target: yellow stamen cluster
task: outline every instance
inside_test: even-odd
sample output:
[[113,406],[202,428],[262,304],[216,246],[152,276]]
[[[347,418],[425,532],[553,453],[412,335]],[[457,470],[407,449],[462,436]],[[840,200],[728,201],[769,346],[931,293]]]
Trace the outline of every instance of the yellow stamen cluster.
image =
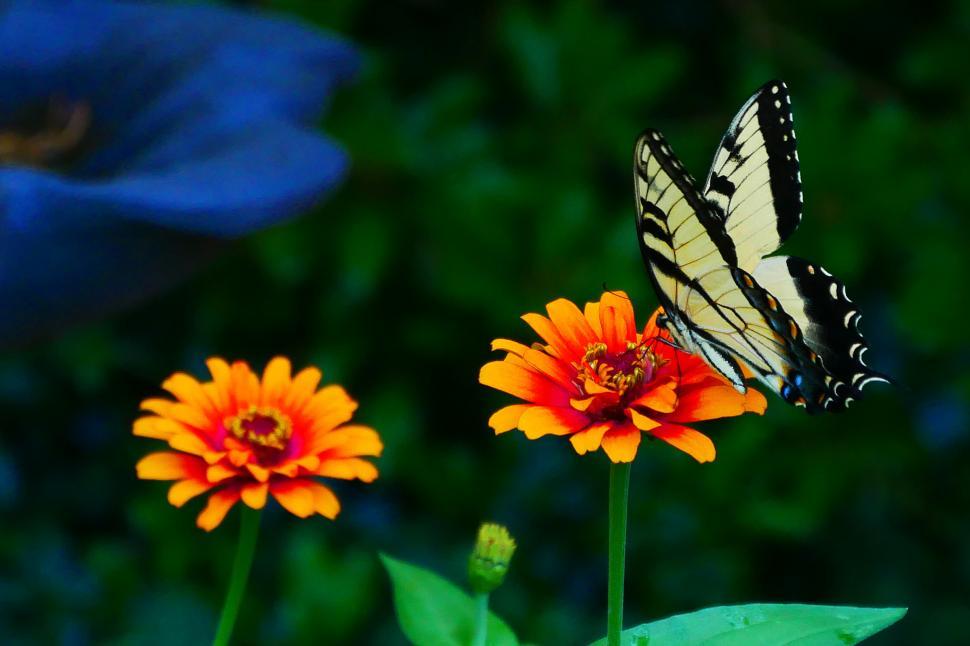
[[[603,386],[616,391],[621,395],[630,389],[642,383],[647,375],[647,365],[651,370],[659,364],[656,355],[643,344],[638,345],[629,341],[624,355],[630,352],[631,356],[607,357],[608,349],[605,343],[599,342],[588,345],[581,366],[576,366],[581,383],[588,378]],[[628,364],[622,369],[618,369],[615,363],[618,358],[622,358],[623,363]]]
[[[289,418],[275,408],[251,406],[247,409],[226,421],[225,425],[228,432],[238,439],[245,441],[253,445],[280,450],[285,449],[292,434],[292,426]],[[272,420],[274,426],[267,432],[254,427],[262,420]]]

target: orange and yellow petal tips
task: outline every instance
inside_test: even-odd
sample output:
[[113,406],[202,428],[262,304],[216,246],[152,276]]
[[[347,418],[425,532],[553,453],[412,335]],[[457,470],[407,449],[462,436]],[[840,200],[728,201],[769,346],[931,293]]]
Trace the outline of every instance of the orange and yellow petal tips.
[[319,386],[322,374],[315,367],[306,368],[292,376],[290,360],[279,356],[268,363],[261,377],[240,360],[230,364],[217,357],[206,361],[212,380],[201,382],[186,373],[175,373],[161,385],[173,398],[153,398],[142,401],[141,408],[149,414],[134,421],[133,434],[167,442],[169,450],[148,454],[135,467],[140,479],[173,481],[167,500],[177,508],[196,496],[208,493],[208,503],[197,518],[197,525],[208,532],[219,525],[232,507],[239,501],[254,509],[262,509],[271,495],[287,511],[304,519],[317,513],[333,520],[340,511],[340,503],[332,490],[320,482],[319,478],[350,479],[372,482],[379,473],[369,458],[380,456],[383,446],[375,429],[349,423],[358,404],[338,385]]
[[549,434],[568,438],[579,455],[602,449],[613,463],[631,462],[635,458],[643,433],[656,437],[685,452],[701,463],[715,459],[715,446],[708,437],[684,424],[752,412],[762,414],[768,403],[762,394],[750,388],[742,394],[701,359],[673,347],[667,333],[656,326],[657,310],[641,332],[637,329],[631,300],[622,292],[605,292],[598,302],[588,303],[582,311],[569,300],[559,299],[547,305],[547,316],[526,313],[522,318],[542,340],[529,346],[506,339],[494,340],[491,349],[506,352],[504,359],[487,363],[480,371],[479,382],[514,396],[523,401],[502,408],[492,415],[488,423],[497,434],[517,428],[532,440]]

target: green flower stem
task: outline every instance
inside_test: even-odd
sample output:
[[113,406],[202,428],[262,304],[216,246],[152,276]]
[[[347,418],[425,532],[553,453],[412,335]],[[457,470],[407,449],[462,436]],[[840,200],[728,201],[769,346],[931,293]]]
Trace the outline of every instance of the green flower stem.
[[475,631],[471,646],[485,646],[487,637],[488,609],[489,593],[479,593],[475,595],[476,607]]
[[622,628],[625,558],[629,485],[631,463],[612,463],[610,471],[609,502],[609,539],[607,642],[609,646],[620,646]]
[[225,646],[229,643],[247,583],[257,541],[260,519],[260,512],[242,505],[240,532],[234,564],[225,600],[213,645],[218,646]]

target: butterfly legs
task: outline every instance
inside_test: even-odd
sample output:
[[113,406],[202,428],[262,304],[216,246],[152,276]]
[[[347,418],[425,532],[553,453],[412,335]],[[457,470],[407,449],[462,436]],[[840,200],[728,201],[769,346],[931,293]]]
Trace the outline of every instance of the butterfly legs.
[[[656,319],[656,324],[660,331],[650,342],[651,346],[659,342],[673,349],[674,351],[674,356],[677,367],[678,380],[682,379],[682,372],[679,359],[680,352],[688,352],[680,343],[675,340],[669,329],[670,320],[665,313],[660,313]],[[665,332],[667,337],[663,336]]]

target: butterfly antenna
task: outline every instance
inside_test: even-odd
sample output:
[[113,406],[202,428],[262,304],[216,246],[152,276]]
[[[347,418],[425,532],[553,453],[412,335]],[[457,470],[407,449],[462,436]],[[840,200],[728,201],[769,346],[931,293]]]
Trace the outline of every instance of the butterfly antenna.
[[671,339],[668,339],[658,335],[653,338],[655,342],[659,342],[677,351],[686,352],[683,348]]

